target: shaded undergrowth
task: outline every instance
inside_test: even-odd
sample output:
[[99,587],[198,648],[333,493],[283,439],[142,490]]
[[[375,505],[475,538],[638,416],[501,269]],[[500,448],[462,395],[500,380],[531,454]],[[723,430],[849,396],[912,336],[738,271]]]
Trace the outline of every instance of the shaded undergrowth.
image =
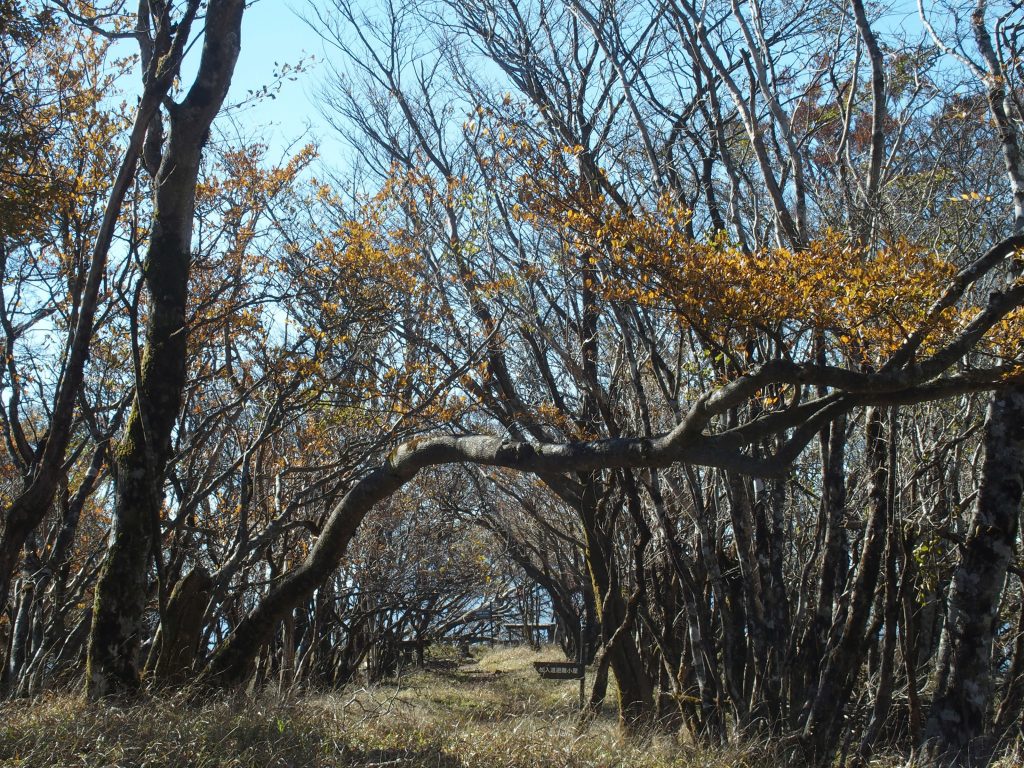
[[270,691],[257,695],[237,695],[194,703],[184,697],[150,696],[128,706],[88,704],[82,696],[66,694],[0,704],[0,765],[57,768],[138,768],[268,766],[399,768],[553,768],[579,766],[620,766],[632,768],[760,767],[772,764],[758,748],[704,751],[663,735],[624,739],[610,710],[581,727],[576,681],[540,681],[531,665],[534,660],[559,658],[556,651],[533,652],[522,648],[484,650],[477,661],[466,664],[440,663],[404,674],[391,683],[330,694]]

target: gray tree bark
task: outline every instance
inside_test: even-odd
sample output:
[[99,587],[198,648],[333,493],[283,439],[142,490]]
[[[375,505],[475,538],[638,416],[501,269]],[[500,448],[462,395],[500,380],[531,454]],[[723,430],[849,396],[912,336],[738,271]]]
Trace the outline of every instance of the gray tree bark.
[[[206,9],[204,42],[198,73],[183,102],[168,105],[170,131],[155,181],[155,209],[151,235],[143,277],[149,292],[149,317],[135,400],[124,435],[114,454],[117,466],[113,528],[96,592],[87,666],[88,693],[92,698],[133,692],[139,688],[138,656],[147,591],[147,568],[156,536],[171,435],[186,379],[187,349],[186,319],[195,194],[201,156],[212,122],[225,99],[240,48],[240,29],[245,0],[211,0]],[[190,0],[185,12],[187,19],[198,11],[199,0]]]
[[1024,386],[1014,385],[994,394],[986,416],[982,477],[971,528],[963,549],[963,555],[952,581],[949,612],[940,658],[950,658],[949,671],[933,701],[925,732],[925,763],[939,766],[969,766],[986,764],[992,745],[991,721],[992,707],[992,648],[996,621],[1007,568],[1015,550],[1024,481]]

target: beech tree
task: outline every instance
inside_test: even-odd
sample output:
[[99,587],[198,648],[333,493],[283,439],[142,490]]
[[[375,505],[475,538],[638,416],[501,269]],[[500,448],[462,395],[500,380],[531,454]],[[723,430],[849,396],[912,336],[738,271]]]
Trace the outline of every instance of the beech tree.
[[[581,335],[589,340],[606,333],[611,324],[602,324],[601,318],[615,318],[618,332],[626,328],[644,338],[643,324],[622,323],[621,309],[616,313],[601,306],[603,301],[631,303],[647,314],[669,307],[677,321],[682,317],[716,361],[723,361],[719,375],[733,376],[753,364],[751,350],[766,350],[765,370],[778,370],[774,367],[789,361],[773,360],[771,341],[758,346],[758,334],[768,331],[785,347],[787,338],[798,339],[801,331],[816,341],[820,359],[811,355],[813,347],[799,348],[806,361],[797,365],[809,378],[794,377],[795,381],[764,374],[768,385],[767,395],[760,389],[755,407],[730,410],[742,401],[730,399],[715,415],[741,420],[732,428],[737,441],[748,435],[757,450],[749,453],[714,457],[713,452],[694,450],[692,463],[718,467],[730,475],[779,471],[780,464],[796,456],[822,425],[832,425],[820,440],[833,468],[825,478],[829,481],[829,507],[822,530],[826,534],[824,570],[841,580],[848,577],[840,573],[844,540],[842,525],[845,492],[840,472],[846,439],[845,409],[839,406],[819,419],[803,421],[790,411],[788,425],[777,406],[792,394],[787,389],[773,390],[772,385],[815,386],[821,397],[841,399],[857,394],[856,408],[873,401],[878,405],[911,405],[934,387],[949,387],[960,374],[943,382],[933,380],[914,394],[917,384],[910,384],[900,397],[892,389],[887,396],[882,394],[885,385],[866,384],[903,368],[912,380],[917,375],[908,372],[921,362],[920,356],[912,365],[910,359],[920,355],[924,331],[908,331],[917,321],[899,321],[896,337],[890,335],[894,328],[881,319],[880,307],[893,301],[877,292],[888,280],[883,275],[891,268],[903,275],[897,303],[910,299],[897,311],[917,315],[929,326],[946,311],[947,303],[977,277],[992,270],[1013,253],[1017,243],[1011,237],[965,268],[956,277],[954,264],[944,266],[923,252],[899,243],[891,228],[878,230],[883,236],[873,234],[872,211],[883,198],[881,190],[903,171],[881,162],[886,140],[883,129],[892,111],[877,59],[882,54],[862,8],[855,8],[850,18],[851,40],[860,39],[871,52],[871,98],[875,107],[859,113],[852,105],[860,98],[856,83],[835,86],[846,105],[842,112],[846,128],[833,136],[840,142],[839,156],[845,158],[840,173],[853,184],[855,164],[848,153],[844,157],[843,143],[860,123],[875,126],[859,144],[868,171],[861,193],[867,201],[867,226],[862,216],[853,228],[853,242],[872,243],[861,250],[836,241],[815,242],[802,232],[809,228],[809,214],[785,210],[786,194],[771,195],[766,203],[775,209],[778,230],[759,235],[734,249],[711,243],[703,249],[689,228],[695,219],[685,207],[650,196],[645,204],[624,205],[622,189],[615,186],[617,180],[630,178],[618,167],[601,168],[601,152],[609,151],[604,143],[593,149],[584,140],[588,135],[573,132],[580,111],[566,113],[560,104],[573,104],[571,92],[567,100],[550,97],[548,84],[559,83],[554,71],[573,72],[570,89],[579,87],[595,71],[593,62],[612,57],[607,51],[622,53],[622,61],[611,62],[604,81],[595,75],[599,94],[614,92],[616,77],[624,90],[637,81],[622,73],[639,71],[636,61],[629,59],[629,48],[614,48],[616,18],[581,12],[578,6],[572,12],[538,11],[536,16],[488,5],[477,16],[472,9],[464,10],[467,31],[477,34],[483,49],[526,96],[526,108],[507,97],[490,100],[489,106],[469,111],[471,117],[462,127],[463,134],[483,150],[469,160],[450,151],[453,144],[439,115],[454,113],[459,102],[454,96],[446,106],[434,85],[440,82],[437,68],[405,69],[401,55],[394,52],[389,56],[345,48],[358,70],[366,62],[364,70],[372,88],[390,94],[391,99],[368,99],[363,102],[349,83],[336,93],[337,104],[352,122],[349,131],[364,131],[369,140],[364,155],[382,171],[403,163],[414,174],[435,173],[439,183],[432,185],[428,196],[407,195],[415,226],[436,227],[445,255],[424,255],[435,271],[443,272],[445,265],[456,264],[456,281],[467,294],[452,306],[455,321],[478,323],[486,339],[495,329],[496,306],[526,319],[520,332],[524,349],[529,349],[529,336],[540,336],[547,345],[564,333],[537,333],[539,314],[528,307],[510,305],[507,300],[520,279],[541,284],[544,271],[532,271],[522,233],[541,230],[558,233],[549,243],[559,243],[572,260],[579,252],[585,255],[580,272],[583,302],[575,307],[582,324],[590,311],[590,332]],[[791,701],[807,701],[807,707],[792,705],[791,714],[778,714],[784,706],[781,689],[772,687],[791,684],[785,676],[797,673],[785,645],[788,597],[783,593],[780,501],[733,480],[727,485],[736,516],[733,517],[734,531],[750,530],[750,538],[736,549],[745,579],[749,579],[751,597],[745,621],[752,622],[751,636],[760,646],[768,666],[759,666],[764,684],[754,687],[768,697],[758,703],[758,714],[752,719],[778,729],[790,718],[799,722],[811,754],[834,744],[833,735],[855,678],[863,662],[872,626],[886,626],[887,637],[893,638],[893,607],[886,614],[874,612],[878,567],[886,550],[892,565],[897,540],[893,532],[891,505],[894,503],[888,490],[891,461],[881,452],[885,425],[881,409],[870,412],[867,425],[868,456],[874,456],[873,501],[855,574],[853,609],[837,603],[836,593],[824,582],[815,632],[801,652],[807,654],[803,669],[812,669],[822,659],[826,663],[820,680],[806,679],[799,695],[790,692]],[[559,473],[575,465],[553,462],[575,454],[569,449],[550,454],[551,464],[540,464],[552,433],[506,371],[521,369],[508,361],[513,348],[509,333],[502,333],[501,341],[481,348],[487,356],[487,376],[475,392],[513,437],[509,442],[536,461],[542,476],[557,478]],[[797,198],[811,199],[810,188],[793,168],[811,161],[802,149],[793,121],[781,104],[776,104],[769,72],[773,46],[787,41],[783,32],[778,37],[765,36],[759,43],[749,21],[733,18],[737,35],[751,35],[765,68],[759,75],[756,64],[747,70],[768,103],[767,117],[756,115],[777,128],[781,140],[772,145],[784,151],[781,159],[773,157],[767,147],[755,158],[754,170],[771,190],[770,176],[776,175],[775,186],[784,191],[787,183],[804,184],[804,192],[795,192]],[[561,375],[580,376],[580,392],[600,392],[604,388],[593,376],[586,378],[585,368],[570,367],[570,355],[563,355],[553,376],[550,361],[527,353],[526,358],[547,381],[539,380],[552,396],[551,408],[567,410],[558,400]],[[477,199],[481,189],[494,189],[495,217],[486,223],[491,234],[512,223],[510,236],[504,242],[492,235],[484,249],[460,233],[480,231],[484,220],[454,201]],[[832,296],[821,290],[813,275],[844,275],[844,296]],[[516,464],[496,451],[459,453],[453,446],[451,457]],[[622,113],[635,120],[643,115],[635,91],[622,95]],[[777,251],[768,258],[761,249],[765,240],[778,238],[792,246],[792,258]],[[405,19],[400,13],[379,28],[393,36],[380,38],[382,43],[393,45]],[[372,26],[350,8],[341,9],[351,22],[359,22],[363,30],[363,43],[372,48]],[[751,263],[755,279],[763,277],[766,285],[759,289],[739,279],[737,286],[729,281]],[[577,63],[561,60],[562,65],[543,71],[547,57],[568,51],[579,56]],[[833,623],[833,611],[847,616],[838,640],[823,632]],[[532,48],[531,41],[548,39],[585,41],[578,45],[553,43],[550,50]],[[698,673],[709,703],[716,699],[707,668]],[[750,306],[749,297],[769,294],[779,302],[775,306]],[[626,696],[627,702],[634,701],[637,711],[646,709],[648,699],[640,682],[637,697]],[[799,275],[806,269],[806,277],[794,280],[795,293],[787,293],[779,275]],[[620,667],[627,686],[635,685],[645,673],[629,673],[627,662]],[[609,431],[613,422],[598,396],[593,404]],[[858,273],[870,287],[863,297],[849,291],[858,281],[852,277]],[[330,556],[315,549],[309,567],[329,564]],[[462,103],[482,102],[490,96],[480,87]],[[609,35],[587,49],[586,35],[578,33],[587,27],[594,36]],[[702,189],[713,194],[720,179],[706,174]],[[716,43],[700,35],[690,39],[705,52]],[[301,590],[299,575],[312,580],[308,569],[300,569],[296,579],[282,584]],[[736,691],[739,717],[747,717],[746,696]],[[886,694],[881,693],[874,723],[884,717]],[[701,640],[701,626],[697,615],[690,635],[698,644]],[[763,133],[763,127],[753,123],[753,113],[747,115],[749,134]],[[255,612],[251,626],[257,631],[257,619],[272,617],[272,610]],[[767,439],[778,425],[784,438],[774,446]],[[732,75],[727,62],[715,64],[717,76]],[[571,30],[575,18],[578,37],[559,38],[565,28]],[[773,310],[781,331],[759,326],[758,320],[772,324]],[[686,582],[687,563],[677,561],[675,568]],[[888,588],[886,606],[895,604],[896,592]],[[605,639],[611,640],[619,623],[611,622]],[[615,135],[613,128],[602,129],[602,142]],[[710,122],[721,130],[724,121],[712,113]],[[600,472],[595,458],[581,468]],[[655,509],[653,479],[645,481]],[[519,199],[518,207],[502,206],[501,200]],[[870,392],[860,390],[853,380],[862,378]],[[734,230],[740,236],[748,230],[742,220]],[[720,314],[708,312],[708,306],[720,302]],[[536,22],[542,34],[531,34],[527,27]],[[1014,345],[1010,336],[1000,350],[1010,351]],[[602,124],[596,120],[583,118],[584,127]],[[993,372],[989,384],[1000,381],[1004,374]],[[613,445],[625,448],[626,444],[600,443],[603,452]],[[449,82],[468,82],[468,77],[456,75]],[[675,30],[686,32],[683,14]],[[866,737],[863,749],[870,751],[873,737]],[[716,82],[701,69],[702,82]],[[634,521],[640,530],[647,523],[640,516]],[[490,264],[474,255],[485,252],[491,260]],[[714,283],[717,275],[727,275],[725,283]],[[912,92],[898,97],[911,100],[919,96]],[[625,598],[617,588],[605,593]],[[542,140],[554,150],[537,149]],[[340,533],[334,543],[345,542],[346,533]],[[432,224],[426,214],[432,210],[437,215]],[[694,415],[695,423],[707,426],[709,423]],[[741,419],[753,417],[754,422],[745,427]],[[713,171],[716,156],[707,154]],[[843,364],[834,365],[839,349]],[[594,242],[600,245],[600,255],[594,255]],[[511,268],[503,272],[501,257]],[[377,479],[382,486],[394,480]],[[723,140],[719,152],[731,144]],[[731,93],[743,93],[737,84]],[[744,498],[753,503],[744,510]],[[610,463],[629,460],[608,458]],[[717,395],[705,395],[717,403]],[[454,169],[471,175],[458,176]],[[652,429],[652,439],[657,439],[657,431]],[[695,603],[690,610],[700,613]],[[919,309],[910,309],[917,300]]]
[[[950,590],[950,614],[942,641],[936,692],[927,726],[927,758],[939,764],[985,764],[994,750],[992,691],[993,647],[995,627],[1006,576],[1016,548],[1024,487],[1024,388],[1015,383],[995,392],[987,410],[984,432],[984,460],[972,522]],[[970,25],[980,62],[963,59],[984,86],[990,114],[995,125],[1013,201],[1013,232],[1018,235],[1024,230],[1024,178],[1021,166],[1019,133],[1011,117],[1019,111],[1016,80],[1005,62],[1017,56],[1016,38],[1002,35],[997,50],[989,26],[987,2],[978,2],[972,10]],[[1018,279],[1021,272],[1019,258],[1009,265],[1009,274]],[[1011,8],[996,23],[997,28],[1014,16]]]
[[[185,377],[188,329],[185,325],[197,179],[203,147],[226,95],[240,47],[240,31],[244,2],[232,0],[210,2],[205,9],[202,53],[196,77],[181,101],[164,101],[172,80],[176,77],[200,7],[199,0],[189,1],[176,19],[172,6],[143,7],[138,19],[138,38],[143,55],[144,83],[147,92],[159,82],[160,98],[139,117],[139,152],[144,131],[149,139],[148,171],[153,174],[154,210],[143,274],[148,290],[148,318],[145,344],[140,358],[134,401],[123,436],[115,450],[116,471],[113,528],[103,570],[98,581],[88,656],[89,693],[94,697],[134,690],[138,685],[138,652],[141,640],[139,627],[147,594],[146,573],[161,502],[172,427],[178,414]],[[166,108],[169,128],[165,139],[158,106]]]
[[[432,2],[371,8],[343,1],[311,11],[335,54],[324,106],[357,155],[359,168],[324,171],[308,147],[275,163],[257,141],[227,141],[215,131],[238,53],[242,2],[140,6],[139,14],[78,14],[50,51],[32,49],[35,21],[8,28],[18,78],[66,49],[100,73],[99,40],[135,38],[144,75],[140,105],[126,116],[100,110],[102,89],[71,102],[108,141],[74,168],[105,178],[85,201],[25,193],[4,234],[5,434],[3,563],[21,580],[5,599],[9,690],[33,692],[67,679],[85,651],[90,695],[128,694],[148,685],[345,684],[368,658],[375,674],[394,669],[398,640],[422,641],[456,627],[482,597],[478,568],[434,557],[443,537],[483,528],[462,544],[474,564],[495,543],[575,637],[582,621],[592,630],[593,709],[613,684],[626,728],[680,730],[711,746],[754,737],[779,745],[779,759],[820,765],[895,749],[938,765],[985,761],[1016,739],[1024,695],[1020,569],[1014,560],[1020,507],[1021,233],[1005,224],[1018,196],[1016,17],[980,4],[917,40],[875,20],[871,6],[566,2]],[[60,147],[78,148],[84,137],[46,110],[45,89],[0,108],[47,119]],[[59,361],[41,355],[29,329],[50,324],[67,339]],[[17,180],[29,157],[65,160],[58,150],[0,157],[0,172]],[[184,50],[201,38],[196,80],[175,86]],[[15,148],[45,142],[29,120]]]
[[[6,358],[4,383],[10,393],[2,420],[9,458],[21,476],[20,488],[4,500],[4,530],[0,545],[0,600],[4,605],[25,543],[50,508],[62,479],[66,454],[76,434],[77,405],[93,333],[103,302],[102,284],[122,205],[130,190],[145,128],[137,121],[146,119],[170,82],[155,82],[145,93],[133,126],[126,125],[126,117],[103,104],[116,83],[116,72],[107,72],[107,46],[76,28],[60,29],[52,13],[40,10],[20,20],[21,6],[5,7],[4,18],[15,27],[4,34],[5,120],[3,179],[11,194],[5,197],[2,239],[2,263],[5,282],[2,319]],[[52,322],[55,347],[60,349],[55,362],[42,360],[27,338]],[[132,131],[124,155],[118,159],[109,143],[126,127]],[[93,80],[93,90],[77,89],[78,80]]]

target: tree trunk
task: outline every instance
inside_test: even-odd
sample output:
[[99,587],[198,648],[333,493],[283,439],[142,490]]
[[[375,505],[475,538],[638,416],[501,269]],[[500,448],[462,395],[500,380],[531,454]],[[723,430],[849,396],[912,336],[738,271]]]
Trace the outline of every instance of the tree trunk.
[[225,98],[239,50],[243,0],[214,0],[208,5],[203,49],[198,74],[183,102],[169,105],[170,129],[167,145],[155,180],[155,212],[143,277],[149,292],[149,321],[136,390],[137,394],[124,435],[114,454],[117,466],[113,529],[96,590],[93,625],[89,644],[87,678],[90,697],[133,692],[139,687],[138,659],[147,589],[147,566],[158,531],[164,473],[169,454],[171,433],[178,414],[186,376],[187,354],[186,316],[195,194],[201,155],[212,122]]
[[933,701],[926,728],[925,756],[934,765],[984,765],[991,747],[991,658],[995,625],[1008,565],[1014,553],[1024,483],[1024,387],[1015,385],[998,392],[990,402],[985,424],[983,469],[974,515],[961,560],[952,579],[949,613],[942,656],[950,659],[949,672]]
[[804,724],[802,738],[810,760],[818,764],[828,764],[838,744],[844,710],[851,694],[856,674],[863,661],[866,639],[865,634],[881,567],[889,523],[888,474],[886,441],[882,431],[882,415],[878,408],[870,408],[866,415],[866,436],[869,470],[871,474],[870,512],[847,617],[841,636],[829,652]]
[[184,682],[194,667],[202,631],[203,618],[212,592],[213,582],[209,574],[201,567],[196,567],[177,583],[171,593],[157,638],[154,642],[146,672],[152,675],[158,685],[175,685]]
[[580,475],[587,478],[586,489],[579,504],[585,537],[585,556],[598,606],[598,619],[601,637],[615,681],[619,702],[620,721],[629,730],[650,726],[655,721],[654,688],[646,669],[631,625],[634,619],[621,592],[621,586],[615,568],[613,530],[614,526],[613,513],[603,501],[598,499],[597,487],[599,480],[593,476]]

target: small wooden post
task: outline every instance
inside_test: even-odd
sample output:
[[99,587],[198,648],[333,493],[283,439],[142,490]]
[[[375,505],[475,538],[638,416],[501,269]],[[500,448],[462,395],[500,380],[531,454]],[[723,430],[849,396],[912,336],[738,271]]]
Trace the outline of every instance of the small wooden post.
[[579,701],[581,714],[584,710],[585,700],[585,680],[586,674],[584,644],[585,627],[586,621],[581,619],[579,632],[578,653],[578,661],[580,670],[579,687]]

